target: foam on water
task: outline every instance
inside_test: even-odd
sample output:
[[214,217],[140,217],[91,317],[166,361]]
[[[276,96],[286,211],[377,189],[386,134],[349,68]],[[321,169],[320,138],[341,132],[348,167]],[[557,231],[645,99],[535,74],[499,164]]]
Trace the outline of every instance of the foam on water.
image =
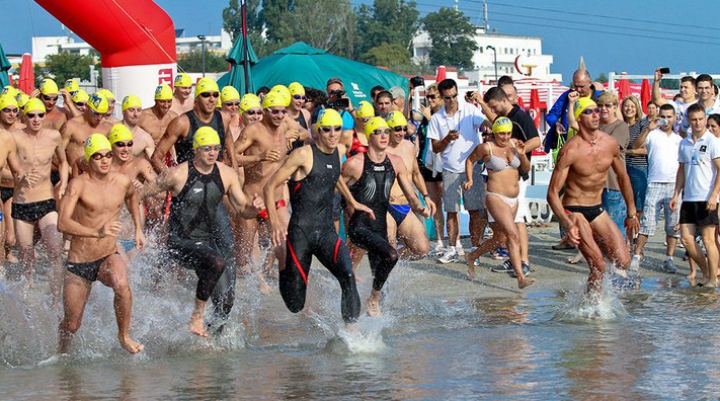
[[627,278],[620,276],[615,273],[612,265],[608,265],[605,272],[603,284],[600,291],[588,293],[586,290],[587,285],[586,281],[578,282],[576,289],[567,292],[563,303],[559,308],[555,315],[554,319],[561,321],[584,321],[589,319],[596,320],[613,320],[628,316],[628,313],[621,301],[619,295],[625,290],[629,288]]

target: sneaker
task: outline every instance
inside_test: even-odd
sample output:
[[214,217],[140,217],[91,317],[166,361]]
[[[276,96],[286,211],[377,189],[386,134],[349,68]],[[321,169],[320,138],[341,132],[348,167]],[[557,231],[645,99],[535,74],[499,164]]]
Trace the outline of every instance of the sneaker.
[[501,260],[508,259],[509,255],[508,251],[504,248],[500,247],[498,247],[491,253],[491,257],[496,260]]
[[[522,262],[522,267],[523,275],[526,277],[530,275],[531,271],[530,265],[525,262]],[[510,270],[510,274],[513,278],[517,278],[517,275],[513,269]]]
[[513,269],[509,259],[504,261],[501,265],[497,266],[493,266],[491,269],[492,272],[504,273],[508,273],[513,271]]
[[435,255],[442,255],[447,250],[440,244],[436,244],[436,245],[432,254]]
[[456,250],[451,249],[446,251],[442,254],[438,260],[438,262],[444,264],[456,262],[459,262],[458,252],[457,254]]
[[465,253],[463,248],[461,247],[456,247],[456,251],[458,256],[461,257],[465,256]]
[[639,255],[633,255],[632,258],[631,263],[629,267],[629,270],[638,271],[640,266],[641,256]]
[[674,274],[676,273],[676,269],[673,260],[668,260],[666,259],[663,264],[663,270],[668,273],[670,274]]

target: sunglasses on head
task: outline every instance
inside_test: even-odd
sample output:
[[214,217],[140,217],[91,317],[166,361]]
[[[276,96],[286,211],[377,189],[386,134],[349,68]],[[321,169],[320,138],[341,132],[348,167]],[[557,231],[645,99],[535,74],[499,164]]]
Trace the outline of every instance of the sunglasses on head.
[[215,151],[219,152],[222,150],[222,146],[220,145],[216,145],[212,146],[201,146],[196,149],[206,152]]
[[444,100],[449,100],[457,98],[458,94],[456,92],[455,94],[448,96],[442,96]]
[[30,113],[26,115],[28,119],[40,118],[44,118],[45,114],[46,113]]
[[4,109],[0,110],[5,113],[14,114],[18,113],[19,111],[19,109],[2,108]]
[[58,100],[58,96],[51,96],[43,95],[43,99],[46,101],[56,101]]
[[231,107],[235,106],[236,107],[240,105],[240,102],[224,102],[225,106]]
[[600,112],[600,107],[593,109],[587,109],[582,112],[582,114],[589,115],[595,114],[599,114]]
[[388,135],[390,134],[390,130],[386,129],[377,129],[379,130],[372,131],[371,135],[377,135],[375,136],[384,135]]
[[204,92],[199,95],[203,98],[208,98],[212,96],[213,98],[217,98],[221,95],[220,94],[219,92]]
[[113,153],[111,152],[109,152],[104,155],[103,155],[99,153],[94,153],[91,157],[92,160],[100,160],[104,158],[109,159],[110,159],[113,157]]
[[327,126],[324,126],[319,128],[320,130],[321,131],[325,133],[334,132],[332,131],[338,132],[342,130],[342,127],[340,126],[335,126],[331,127]]
[[283,115],[287,113],[287,112],[284,108],[283,110],[273,109],[268,108],[268,109],[265,110],[268,110],[271,114],[275,115],[279,114],[283,114]]
[[244,112],[244,114],[253,115],[261,115],[262,113],[262,111],[260,110],[256,110],[252,109]]
[[304,95],[293,95],[293,98],[297,100],[307,100],[307,97]]
[[123,148],[126,147],[132,147],[134,143],[132,142],[134,141],[129,141],[127,142],[116,142],[112,145]]
[[407,126],[397,126],[393,128],[394,133],[395,132],[407,132],[408,129]]

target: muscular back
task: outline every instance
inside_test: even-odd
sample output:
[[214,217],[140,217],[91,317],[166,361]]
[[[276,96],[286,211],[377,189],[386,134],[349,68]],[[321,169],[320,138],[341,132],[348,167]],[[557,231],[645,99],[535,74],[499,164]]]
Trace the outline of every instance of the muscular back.
[[565,182],[565,194],[563,200],[563,205],[578,205],[589,206],[601,203],[602,192],[606,184],[608,173],[615,159],[620,157],[618,141],[602,131],[597,131],[598,135],[594,147],[579,136],[575,136],[564,145],[561,151],[556,169],[568,168],[567,175]]

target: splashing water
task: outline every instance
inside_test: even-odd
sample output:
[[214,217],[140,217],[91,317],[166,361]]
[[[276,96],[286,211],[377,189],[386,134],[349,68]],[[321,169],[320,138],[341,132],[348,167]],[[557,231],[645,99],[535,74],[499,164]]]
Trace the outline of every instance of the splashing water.
[[620,299],[619,295],[624,291],[635,287],[637,280],[617,273],[613,265],[609,264],[606,267],[603,283],[601,290],[589,293],[586,290],[587,285],[585,281],[579,282],[577,288],[566,293],[565,300],[555,315],[555,320],[564,321],[584,321],[589,319],[598,320],[612,320],[629,316]]

